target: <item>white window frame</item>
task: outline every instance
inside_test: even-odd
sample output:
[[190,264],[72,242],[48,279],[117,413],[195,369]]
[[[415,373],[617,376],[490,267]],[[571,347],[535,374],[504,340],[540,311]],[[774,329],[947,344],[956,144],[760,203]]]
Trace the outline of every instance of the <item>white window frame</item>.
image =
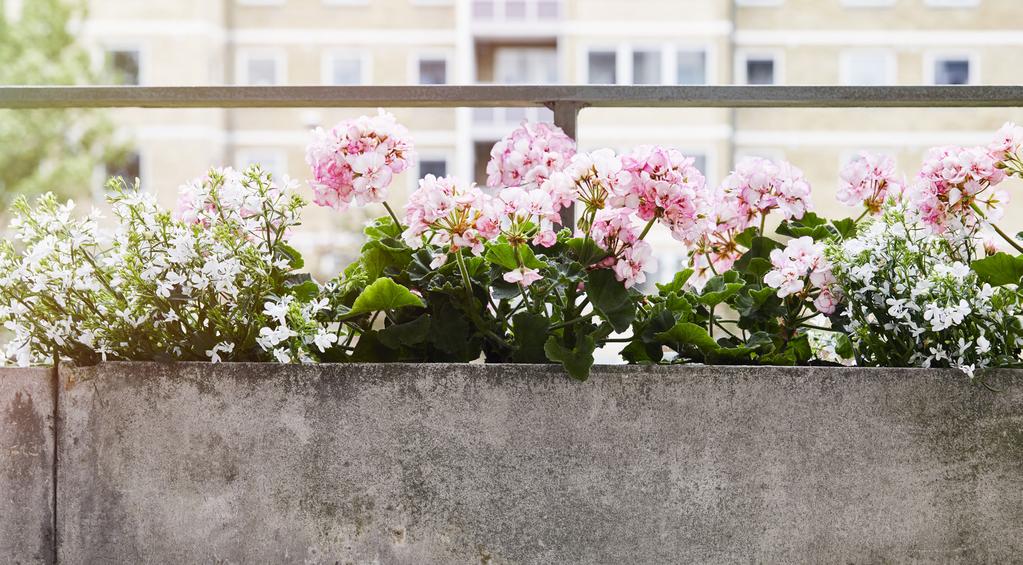
[[749,59],[768,58],[772,59],[774,63],[774,81],[771,86],[785,85],[785,75],[784,52],[779,49],[765,49],[752,48],[748,49],[740,49],[736,51],[735,56],[734,80],[737,85],[749,85],[746,67]]
[[444,60],[446,67],[446,79],[444,84],[449,85],[454,84],[454,80],[453,55],[451,51],[434,50],[414,53],[409,59],[407,72],[409,85],[421,85],[419,72],[420,70],[420,62],[424,60]]
[[962,59],[967,61],[969,65],[969,72],[967,85],[975,85],[980,84],[980,74],[979,57],[976,52],[968,51],[933,51],[925,53],[923,58],[924,66],[923,72],[924,82],[927,85],[936,85],[935,66],[938,61],[944,59]]
[[372,82],[372,56],[370,52],[365,50],[339,49],[326,50],[321,57],[321,84],[326,85],[334,85],[333,75],[335,61],[343,58],[358,59],[360,62],[360,77],[357,85],[370,85]]
[[884,86],[896,85],[898,76],[897,63],[897,57],[894,51],[890,49],[875,49],[867,48],[865,49],[849,49],[843,50],[840,54],[840,84],[846,86],[854,86],[851,81],[851,63],[853,55],[870,54],[875,54],[882,55],[885,61],[885,76],[881,83]]
[[236,52],[235,63],[235,83],[239,85],[249,85],[248,66],[249,61],[256,58],[261,58],[274,59],[276,64],[277,71],[277,75],[274,85],[286,85],[288,82],[288,73],[287,56],[286,51],[280,48],[265,47],[241,48]]
[[970,8],[979,6],[981,0],[925,0],[924,4],[928,7],[933,8]]
[[[244,163],[251,161],[255,161],[264,167],[263,170],[272,174],[274,183],[280,184],[283,177],[289,175],[288,158],[288,154],[287,150],[282,148],[269,146],[249,146],[235,149],[234,154],[234,165],[237,170],[242,171],[245,167]],[[265,167],[266,163],[259,159],[253,159],[252,156],[266,156],[271,155],[273,159],[279,167],[280,170],[275,171]]]

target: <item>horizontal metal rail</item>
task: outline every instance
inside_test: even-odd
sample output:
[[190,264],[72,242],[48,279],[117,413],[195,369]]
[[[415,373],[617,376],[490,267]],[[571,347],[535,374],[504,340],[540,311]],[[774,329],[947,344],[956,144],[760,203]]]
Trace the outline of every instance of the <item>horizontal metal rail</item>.
[[887,87],[780,86],[518,86],[473,85],[469,86],[296,86],[262,87],[243,86],[133,87],[59,86],[55,87],[9,86],[0,87],[0,109],[125,107],[165,108],[426,107],[599,107],[755,108],[774,107],[811,108],[888,107],[1023,107],[1023,86],[909,86]]

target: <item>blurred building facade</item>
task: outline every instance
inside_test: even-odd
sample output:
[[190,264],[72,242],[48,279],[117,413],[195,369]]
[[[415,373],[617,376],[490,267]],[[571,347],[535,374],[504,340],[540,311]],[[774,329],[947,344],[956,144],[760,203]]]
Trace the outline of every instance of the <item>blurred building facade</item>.
[[[1023,30],[1012,27],[1019,0],[559,0],[175,0],[171,1],[89,0],[90,10],[82,35],[102,61],[118,69],[124,83],[150,85],[578,84],[755,84],[818,85],[1014,84],[1023,73],[1008,52],[1023,45]],[[817,207],[829,215],[846,212],[834,199],[839,165],[859,149],[887,152],[911,176],[928,146],[985,142],[1005,120],[1021,118],[1019,110],[994,109],[854,110],[758,109],[587,109],[580,114],[579,143],[585,149],[608,147],[623,150],[640,143],[670,143],[694,157],[712,184],[720,181],[742,155],[787,159],[805,171],[814,187]],[[179,184],[213,165],[260,163],[274,172],[305,181],[304,151],[310,127],[330,125],[366,111],[345,109],[122,110],[113,114],[137,149],[137,158],[112,173],[141,176],[144,187],[172,204]],[[393,204],[401,204],[421,174],[453,174],[481,181],[491,145],[523,120],[551,120],[549,111],[542,109],[391,109],[412,132],[420,154],[420,167],[395,183]],[[354,253],[358,223],[381,210],[338,213],[310,207],[298,247],[321,258],[315,270],[331,273]],[[661,267],[670,272],[677,258],[667,251]],[[1023,219],[1010,212],[1007,225],[1023,229]],[[670,252],[672,244],[664,233],[658,243]],[[1023,212],[1023,197],[1012,208]]]

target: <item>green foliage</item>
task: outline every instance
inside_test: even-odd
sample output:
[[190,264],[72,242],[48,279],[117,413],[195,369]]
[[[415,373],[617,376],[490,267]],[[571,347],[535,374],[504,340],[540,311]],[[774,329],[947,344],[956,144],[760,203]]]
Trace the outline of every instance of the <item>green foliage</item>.
[[978,276],[979,281],[993,286],[1018,285],[1023,277],[1023,257],[1012,256],[1002,251],[991,256],[971,262],[971,268]]
[[[28,110],[0,110],[0,200],[0,204],[8,205],[16,194],[33,195],[51,191],[62,197],[80,196],[88,191],[97,165],[122,163],[127,156],[126,149],[113,141],[113,127],[102,112],[92,109],[32,109]],[[0,13],[0,85],[79,85],[100,82],[102,77],[95,73],[87,51],[75,42],[70,22],[84,18],[84,6],[76,0],[30,0],[22,3],[20,18],[15,21],[5,20],[5,10]]]

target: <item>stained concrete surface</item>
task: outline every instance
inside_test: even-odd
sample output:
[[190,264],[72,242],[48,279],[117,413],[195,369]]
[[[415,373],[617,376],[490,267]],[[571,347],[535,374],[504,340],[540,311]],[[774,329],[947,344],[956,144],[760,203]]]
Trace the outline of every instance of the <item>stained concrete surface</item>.
[[62,432],[58,460],[59,554],[63,563],[458,563],[1013,562],[1023,556],[1023,391],[1021,373],[1008,371],[992,381],[1003,393],[972,385],[956,371],[887,369],[678,367],[597,367],[587,383],[576,382],[549,366],[414,365],[309,365],[112,364],[61,371]]
[[53,471],[54,437],[54,377],[51,369],[18,369],[0,368],[0,563],[54,563]]

